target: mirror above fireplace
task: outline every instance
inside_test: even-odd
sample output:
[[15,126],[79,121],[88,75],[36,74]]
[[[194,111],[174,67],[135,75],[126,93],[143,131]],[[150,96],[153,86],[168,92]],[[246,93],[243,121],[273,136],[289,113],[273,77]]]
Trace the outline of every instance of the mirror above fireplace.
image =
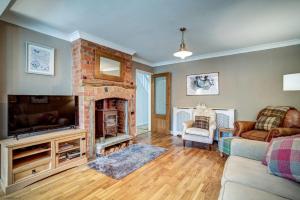
[[124,63],[123,59],[117,56],[113,55],[106,54],[98,52],[97,52],[95,56],[95,65],[94,70],[95,78],[114,81],[123,81]]

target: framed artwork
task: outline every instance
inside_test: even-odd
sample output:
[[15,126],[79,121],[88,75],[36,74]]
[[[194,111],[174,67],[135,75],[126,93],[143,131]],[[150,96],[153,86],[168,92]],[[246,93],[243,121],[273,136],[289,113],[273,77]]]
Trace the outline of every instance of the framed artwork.
[[188,74],[186,83],[187,85],[187,95],[218,95],[219,93],[219,82],[218,84],[219,78],[219,73],[202,73],[204,74],[194,75],[189,75]]
[[49,75],[53,76],[54,74],[54,48],[49,47],[42,45],[30,42],[26,42],[26,69],[27,73],[38,74],[45,75]]

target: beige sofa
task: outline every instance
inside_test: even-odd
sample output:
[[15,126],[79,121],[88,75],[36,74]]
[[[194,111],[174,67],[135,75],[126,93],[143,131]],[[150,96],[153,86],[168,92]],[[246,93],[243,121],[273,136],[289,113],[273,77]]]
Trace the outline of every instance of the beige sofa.
[[222,187],[219,196],[219,200],[281,200],[285,199],[300,200],[300,184],[268,173],[268,168],[264,165],[260,164],[267,147],[267,143],[265,142],[243,139],[234,139],[231,144],[231,155],[226,162],[221,183]]

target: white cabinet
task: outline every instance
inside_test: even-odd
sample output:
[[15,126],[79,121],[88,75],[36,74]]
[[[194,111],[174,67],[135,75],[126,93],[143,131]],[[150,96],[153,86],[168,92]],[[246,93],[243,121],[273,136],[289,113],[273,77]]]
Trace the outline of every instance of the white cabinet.
[[[181,135],[181,134],[183,130],[183,126],[182,124],[184,121],[191,120],[194,112],[195,108],[191,107],[173,107],[173,111],[172,128],[172,134],[176,136],[177,135]],[[235,110],[233,109],[214,108],[212,109],[216,111],[217,119],[217,128],[233,128],[233,124],[235,120]]]

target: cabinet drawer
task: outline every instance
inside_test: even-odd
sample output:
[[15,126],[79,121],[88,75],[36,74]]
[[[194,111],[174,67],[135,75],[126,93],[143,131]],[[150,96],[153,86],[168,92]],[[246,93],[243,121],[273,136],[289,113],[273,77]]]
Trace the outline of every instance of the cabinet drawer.
[[34,175],[49,169],[50,164],[48,162],[47,164],[41,165],[27,170],[22,172],[16,173],[14,175],[14,182],[16,182],[20,180]]

